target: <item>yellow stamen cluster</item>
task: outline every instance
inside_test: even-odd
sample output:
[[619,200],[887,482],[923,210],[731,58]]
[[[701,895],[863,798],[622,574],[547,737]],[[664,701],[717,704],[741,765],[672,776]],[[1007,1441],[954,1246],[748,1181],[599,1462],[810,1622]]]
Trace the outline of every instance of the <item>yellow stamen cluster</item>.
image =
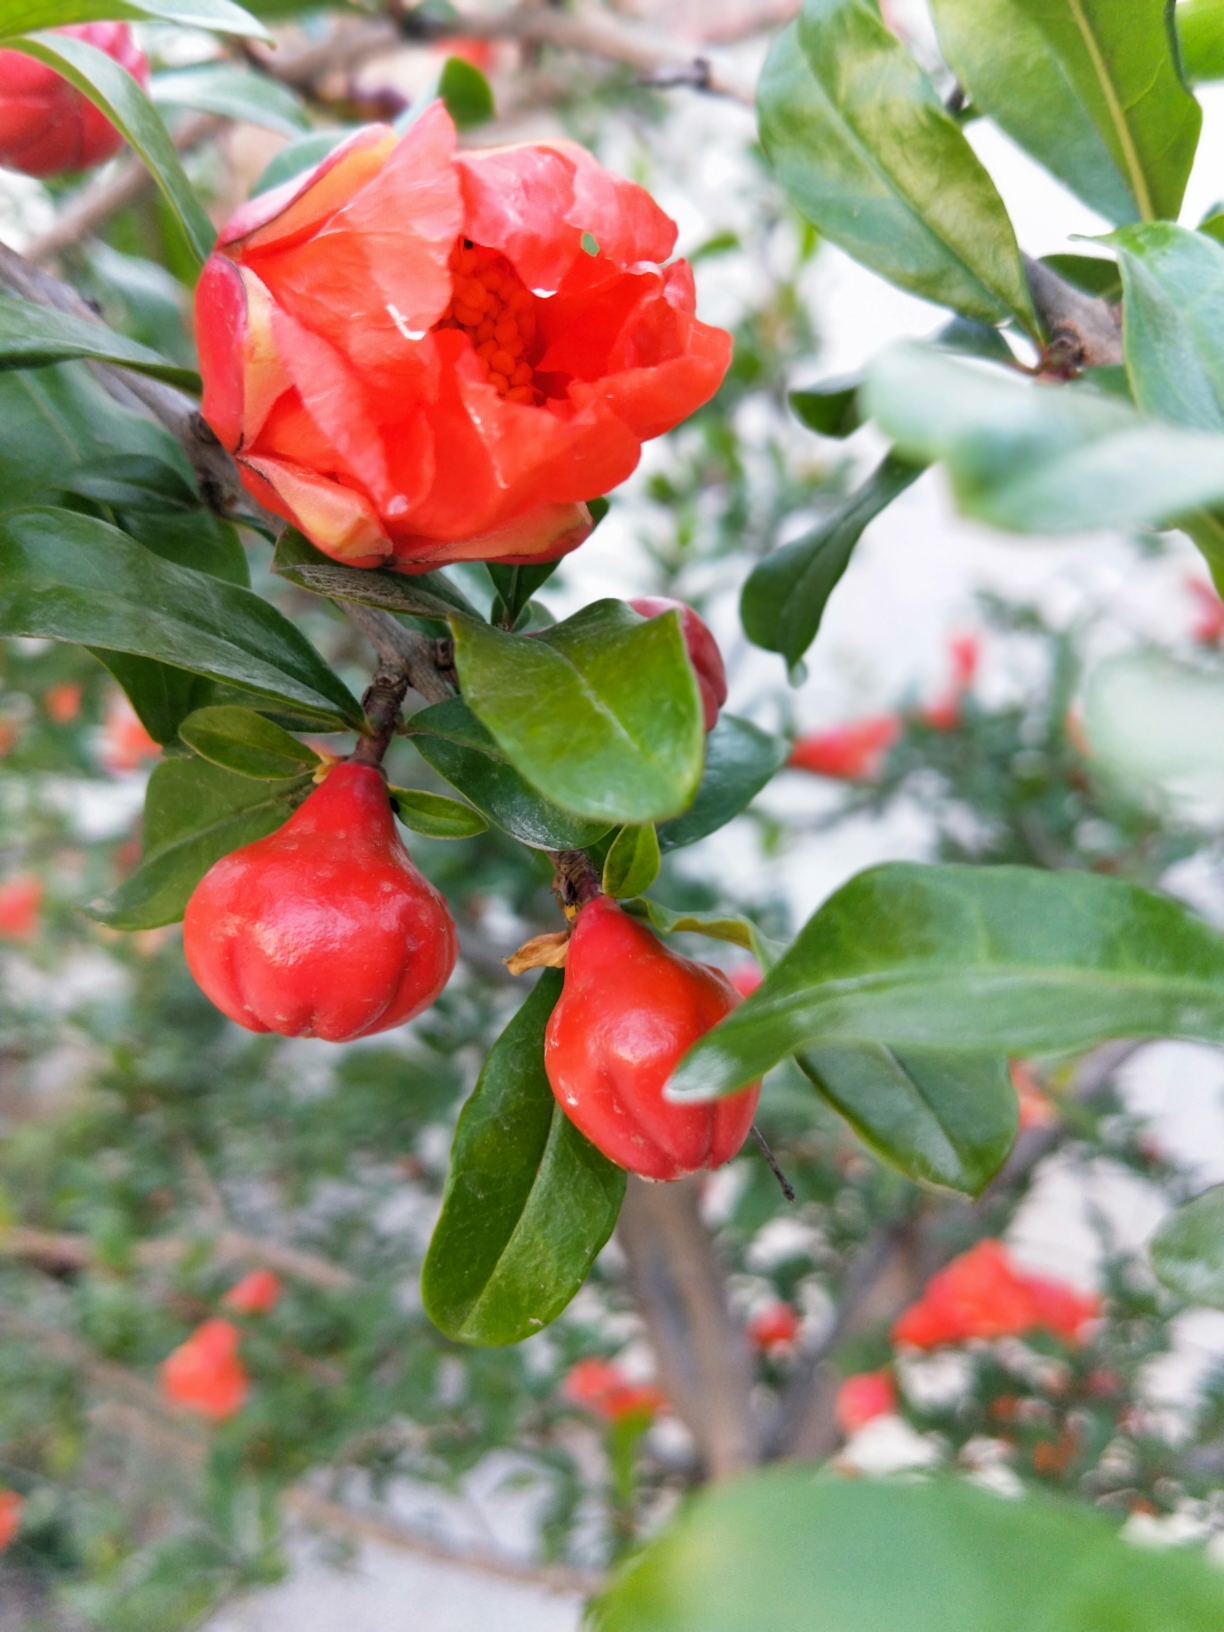
[[506,401],[538,406],[544,395],[536,386],[533,367],[528,360],[536,339],[535,300],[503,254],[460,239],[451,255],[452,299],[436,328],[458,328],[469,335],[477,356],[485,365],[489,382]]

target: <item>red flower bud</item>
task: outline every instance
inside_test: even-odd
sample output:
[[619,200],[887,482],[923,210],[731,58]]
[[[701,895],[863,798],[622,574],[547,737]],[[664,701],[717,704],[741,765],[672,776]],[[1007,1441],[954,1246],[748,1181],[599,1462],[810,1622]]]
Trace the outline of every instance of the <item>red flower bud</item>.
[[244,484],[263,505],[294,523],[323,551],[350,564],[420,571],[457,558],[517,562],[554,559],[581,543],[591,528],[584,500],[620,484],[638,463],[641,443],[671,428],[714,394],[730,361],[731,337],[696,320],[693,275],[683,260],[665,267],[677,229],[642,189],[609,173],[576,144],[563,140],[455,152],[455,127],[437,102],[400,138],[387,126],[363,127],[310,172],[248,202],[226,226],[197,286],[196,311],[206,420],[238,461]]
[[890,1373],[886,1369],[873,1372],[855,1374],[846,1378],[839,1387],[834,1406],[836,1420],[843,1433],[848,1436],[857,1432],[869,1422],[880,1416],[891,1414],[896,1409],[896,1394]]
[[[0,53],[0,164],[33,176],[44,177],[94,166],[115,155],[123,145],[123,137],[93,103],[51,67],[18,51],[4,51]],[[53,31],[76,37],[105,52],[147,88],[150,64],[132,37],[128,23],[102,22],[67,27]]]
[[570,1119],[607,1157],[628,1170],[656,1180],[673,1180],[703,1168],[717,1168],[740,1150],[755,1113],[759,1084],[711,1103],[676,1105],[663,1099],[663,1087],[686,1049],[735,1007],[740,999],[722,973],[667,950],[650,929],[625,913],[610,897],[598,897],[580,909],[569,944],[562,994],[550,1018],[545,1039],[545,1068],[555,1096]]
[[901,732],[900,722],[894,714],[871,718],[803,736],[795,741],[788,763],[790,767],[833,779],[855,781],[872,779],[879,774],[888,750],[897,740]]
[[30,940],[36,937],[40,926],[39,917],[44,892],[42,882],[33,874],[21,874],[0,885],[0,939]]
[[795,1342],[800,1330],[801,1322],[799,1313],[790,1303],[778,1301],[759,1311],[748,1322],[747,1331],[749,1339],[756,1348],[766,1353],[774,1349],[787,1347]]
[[237,1355],[240,1333],[230,1320],[209,1319],[163,1361],[160,1370],[162,1392],[171,1403],[215,1420],[222,1420],[235,1414],[241,1409],[249,1393],[249,1378]]
[[6,1550],[15,1538],[20,1528],[22,1510],[25,1504],[24,1499],[19,1493],[9,1490],[0,1490],[0,1552]]
[[562,1392],[570,1402],[590,1410],[608,1421],[617,1422],[633,1415],[647,1420],[669,1405],[666,1395],[654,1384],[632,1384],[619,1366],[597,1358],[590,1358],[578,1362],[572,1367],[563,1385]]
[[184,923],[184,949],[191,972],[207,996],[231,1019],[251,1030],[346,1041],[400,1025],[434,1002],[450,977],[457,953],[455,929],[444,899],[414,866],[396,830],[383,777],[375,767],[348,762],[336,765],[295,814],[275,833],[221,858],[202,879],[188,903]]
[[674,610],[680,610],[682,631],[689,657],[697,678],[702,704],[704,730],[708,733],[716,724],[720,708],[726,701],[728,690],[724,664],[720,650],[712,633],[697,613],[683,602],[663,597],[642,597],[630,601],[629,605],[648,620]]
[[224,1306],[240,1314],[251,1315],[270,1313],[275,1307],[281,1295],[282,1285],[278,1275],[265,1268],[251,1271],[232,1287],[222,1300]]

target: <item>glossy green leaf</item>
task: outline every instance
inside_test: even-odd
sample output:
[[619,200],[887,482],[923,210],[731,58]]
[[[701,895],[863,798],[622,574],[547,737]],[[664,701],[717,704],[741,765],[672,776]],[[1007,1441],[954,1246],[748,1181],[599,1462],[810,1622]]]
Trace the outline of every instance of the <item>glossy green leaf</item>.
[[90,648],[91,652],[109,671],[126,694],[142,724],[156,743],[164,745],[174,742],[182,722],[191,714],[211,702],[215,689],[214,683],[206,677],[148,658],[102,648]]
[[456,610],[477,616],[476,610],[457,587],[439,571],[405,576],[381,569],[356,569],[332,560],[317,549],[301,534],[290,527],[281,534],[271,563],[272,571],[298,586],[333,599],[372,606],[395,613],[444,620]]
[[840,889],[816,912],[758,991],[685,1055],[668,1088],[679,1098],[708,1099],[750,1083],[788,1054],[839,1041],[974,1052],[996,1050],[1019,1055],[1080,1050],[1112,1037],[1174,1037],[1218,1043],[1224,1040],[1224,938],[1176,902],[1119,880],[1083,873],[899,863],[867,870]]
[[497,826],[529,847],[548,849],[582,848],[595,842],[608,831],[608,822],[586,820],[546,801],[524,781],[462,698],[456,697],[417,712],[407,724],[414,745],[430,765]]
[[1180,1208],[1164,1221],[1151,1241],[1150,1250],[1152,1265],[1159,1279],[1174,1292],[1197,1305],[1224,1309],[1224,1185],[1216,1185]]
[[1069,389],[1034,384],[1013,373],[951,357],[919,344],[903,342],[887,348],[872,365],[864,391],[868,411],[904,455],[915,460],[945,459],[960,511],[1008,531],[1042,533],[1077,532],[1097,528],[1168,524],[1181,514],[1224,499],[1224,437],[1145,418],[1123,401],[1083,385]]
[[683,814],[657,826],[658,845],[663,853],[694,843],[721,828],[748,805],[787,760],[790,745],[738,716],[722,713],[712,731],[706,735],[705,761],[701,784],[691,805]]
[[818,1091],[880,1157],[916,1181],[937,1184],[976,1196],[1000,1168],[1014,1141],[1018,1126],[1017,1096],[1009,1074],[1007,1057],[999,1053],[951,1053],[919,1048],[895,1051],[883,1045],[830,1044],[805,1050],[796,1060]]
[[817,636],[828,600],[846,570],[854,550],[867,525],[922,474],[923,465],[890,453],[856,492],[849,496],[813,531],[771,553],[756,565],[743,586],[740,609],[742,624],[749,639],[762,648],[781,653],[790,668],[797,664]]
[[818,434],[831,438],[844,439],[858,429],[862,422],[857,403],[858,389],[862,382],[862,375],[834,377],[807,388],[791,391],[787,397],[792,410],[801,423]]
[[[116,501],[117,518],[122,529],[163,560],[208,574],[244,588],[250,588],[248,560],[237,529],[200,505],[190,510],[168,511],[149,501],[138,510]],[[86,491],[88,475],[73,482],[75,492]]]
[[645,892],[657,877],[660,866],[660,847],[653,824],[636,827],[623,827],[616,836],[605,858],[602,874],[602,886],[605,894],[616,898],[635,897]]
[[445,61],[437,81],[437,96],[444,104],[457,128],[462,131],[474,129],[494,118],[496,111],[493,93],[487,79],[480,69],[460,57],[450,56]]
[[142,862],[133,874],[86,909],[91,916],[115,928],[129,931],[155,927],[180,920],[195,886],[214,863],[232,851],[277,830],[311,789],[308,776],[268,783],[230,772],[199,758],[176,756],[164,759],[154,770],[146,793]]
[[268,75],[241,68],[229,63],[208,63],[156,75],[150,86],[150,97],[158,108],[187,108],[215,114],[228,119],[247,123],[294,137],[309,129],[309,121],[302,102],[290,88]]
[[183,721],[178,734],[198,755],[214,764],[240,775],[264,781],[282,780],[315,770],[320,763],[319,757],[312,749],[269,719],[250,709],[233,705],[202,707]]
[[1011,1500],[962,1481],[843,1479],[793,1464],[708,1488],[685,1506],[667,1527],[626,1565],[587,1613],[591,1632],[1215,1632],[1224,1618],[1224,1576],[1197,1549],[1140,1547],[1121,1539],[1119,1522],[1085,1503],[1034,1492]]
[[513,628],[535,591],[555,573],[561,562],[552,561],[531,565],[507,565],[487,562],[487,569],[497,591],[497,597],[492,610],[490,621]]
[[269,38],[267,30],[252,14],[230,0],[4,0],[0,13],[0,35],[5,36],[93,21],[126,19],[164,21],[186,27],[244,36]]
[[58,33],[41,33],[9,40],[9,45],[47,64],[82,91],[120,131],[146,165],[183,230],[189,248],[202,265],[215,241],[215,231],[189,182],[163,121],[136,80],[107,54],[79,38]]
[[71,358],[89,358],[118,364],[197,392],[201,385],[196,371],[179,366],[139,344],[99,324],[0,292],[0,369],[29,369]]
[[1032,334],[1038,330],[1012,225],[991,179],[910,53],[887,28],[870,0],[806,0],[799,19],[778,36],[757,87],[761,138],[784,188],[803,215],[852,256],[904,288],[990,324],[1013,316]]
[[0,632],[64,640],[153,658],[236,686],[340,727],[364,727],[360,706],[301,633],[267,602],[246,589],[164,561],[108,524],[68,511],[34,506],[0,516]]
[[701,778],[704,740],[696,679],[686,653],[678,612],[644,620],[622,601],[602,600],[535,636],[517,636],[468,619],[453,619],[456,665],[464,698],[523,777],[553,802],[580,815],[613,823],[639,824],[680,814],[692,802]]
[[624,1195],[626,1176],[577,1131],[558,1106],[545,1075],[543,1053],[546,1025],[563,986],[561,972],[545,969],[530,996],[493,1047],[459,1119],[441,1211],[422,1270],[421,1287],[425,1310],[445,1336],[490,1347],[520,1342],[550,1324],[574,1297],[614,1227]]
[[1207,235],[1162,222],[1126,228],[1108,239],[1118,252],[1124,291],[1124,348],[1127,371],[1136,405],[1154,417],[1209,431],[1224,431],[1224,247]]
[[623,901],[625,911],[645,922],[659,934],[685,933],[701,935],[738,946],[754,955],[763,970],[771,968],[784,949],[761,935],[755,925],[747,918],[715,913],[677,912],[649,899]]
[[389,790],[400,822],[412,831],[437,839],[462,839],[472,837],[487,830],[487,821],[471,806],[444,796],[420,790],[392,786]]
[[1183,71],[1187,79],[1192,83],[1224,78],[1224,0],[1178,0],[1174,14]]

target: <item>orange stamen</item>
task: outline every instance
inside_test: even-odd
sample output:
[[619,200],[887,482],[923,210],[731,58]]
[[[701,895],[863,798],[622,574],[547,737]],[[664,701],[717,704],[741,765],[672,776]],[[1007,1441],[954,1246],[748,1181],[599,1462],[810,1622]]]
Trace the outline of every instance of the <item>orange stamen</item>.
[[546,393],[536,381],[534,366],[544,350],[537,342],[536,299],[522,282],[508,260],[499,252],[460,239],[451,252],[452,299],[436,328],[457,328],[466,333],[491,385],[506,400],[522,405],[541,405]]

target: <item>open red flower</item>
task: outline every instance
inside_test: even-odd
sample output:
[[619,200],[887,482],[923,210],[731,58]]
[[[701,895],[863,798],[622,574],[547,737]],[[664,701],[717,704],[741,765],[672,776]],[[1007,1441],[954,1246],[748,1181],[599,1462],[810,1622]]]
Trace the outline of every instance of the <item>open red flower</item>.
[[[94,166],[115,155],[123,145],[122,135],[87,97],[48,65],[17,51],[0,51],[0,164],[32,176],[43,177]],[[108,54],[146,87],[149,79],[149,62],[132,37],[127,22],[96,22],[53,31],[76,37]]]
[[592,525],[584,501],[623,482],[638,462],[642,442],[671,428],[714,394],[730,361],[731,337],[696,320],[692,273],[684,260],[667,265],[677,228],[641,188],[609,173],[581,148],[565,140],[456,152],[453,121],[438,102],[402,138],[379,124],[358,131],[312,171],[248,202],[226,226],[197,288],[196,313],[206,420],[237,459],[246,487],[263,505],[297,525],[322,551],[351,564],[420,571],[457,558],[517,562],[555,558],[582,543]]
[[229,1320],[213,1318],[204,1322],[163,1361],[160,1372],[162,1391],[172,1403],[214,1420],[222,1420],[235,1414],[242,1408],[249,1392],[249,1378],[237,1354],[240,1335],[238,1328]]
[[919,1301],[905,1311],[892,1329],[895,1342],[926,1349],[978,1339],[1019,1336],[1036,1329],[1045,1329],[1069,1341],[1078,1341],[1084,1326],[1099,1313],[1099,1301],[1062,1282],[1029,1274],[1017,1268],[1001,1241],[984,1239],[932,1278]]

